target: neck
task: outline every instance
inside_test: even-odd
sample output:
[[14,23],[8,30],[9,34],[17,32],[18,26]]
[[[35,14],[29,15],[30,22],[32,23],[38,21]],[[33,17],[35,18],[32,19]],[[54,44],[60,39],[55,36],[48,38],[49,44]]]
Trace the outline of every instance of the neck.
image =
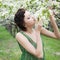
[[26,32],[28,33],[32,33],[33,32],[33,28],[32,27],[28,27]]

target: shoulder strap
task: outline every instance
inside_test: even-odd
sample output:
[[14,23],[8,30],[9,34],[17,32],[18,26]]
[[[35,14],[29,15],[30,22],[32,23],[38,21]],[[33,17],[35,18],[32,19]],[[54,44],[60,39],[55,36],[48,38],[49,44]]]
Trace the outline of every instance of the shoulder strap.
[[35,43],[29,36],[22,31],[21,32],[31,43],[34,42]]

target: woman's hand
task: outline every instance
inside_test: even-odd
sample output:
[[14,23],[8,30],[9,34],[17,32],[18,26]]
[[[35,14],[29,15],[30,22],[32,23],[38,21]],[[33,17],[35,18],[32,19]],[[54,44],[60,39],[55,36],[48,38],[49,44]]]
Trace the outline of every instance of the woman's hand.
[[49,7],[48,8],[50,15],[54,15],[54,12],[51,6]]
[[36,24],[35,26],[36,30],[41,31],[43,25],[42,20],[39,20]]

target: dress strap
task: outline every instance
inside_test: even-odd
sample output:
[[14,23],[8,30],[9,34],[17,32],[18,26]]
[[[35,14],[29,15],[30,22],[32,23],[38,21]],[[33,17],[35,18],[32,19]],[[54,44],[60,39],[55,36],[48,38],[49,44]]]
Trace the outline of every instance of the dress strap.
[[20,31],[31,43],[34,42],[36,44],[29,36],[22,31]]

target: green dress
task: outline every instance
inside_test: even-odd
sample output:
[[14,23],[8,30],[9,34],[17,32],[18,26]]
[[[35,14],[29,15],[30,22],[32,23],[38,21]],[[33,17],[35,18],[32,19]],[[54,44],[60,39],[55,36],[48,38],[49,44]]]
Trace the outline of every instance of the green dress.
[[[26,49],[22,47],[19,43],[18,41],[18,43],[20,48],[22,52],[21,58],[18,60],[44,60],[44,58],[38,58],[31,54],[27,51],[26,50]],[[21,30],[21,32],[29,41],[36,49],[37,45],[28,35],[27,35],[23,32]]]

